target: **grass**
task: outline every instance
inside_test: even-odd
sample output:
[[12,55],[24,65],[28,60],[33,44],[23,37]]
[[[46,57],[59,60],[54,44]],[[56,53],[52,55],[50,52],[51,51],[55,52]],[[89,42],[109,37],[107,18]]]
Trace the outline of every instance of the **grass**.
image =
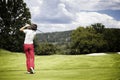
[[120,55],[118,54],[111,54],[99,56],[95,56],[77,55],[61,55],[43,56],[36,56],[35,59],[35,65],[36,63],[35,69],[36,73],[34,74],[26,74],[25,57],[25,55],[20,53],[11,52],[3,50],[0,50],[0,80],[120,80]]

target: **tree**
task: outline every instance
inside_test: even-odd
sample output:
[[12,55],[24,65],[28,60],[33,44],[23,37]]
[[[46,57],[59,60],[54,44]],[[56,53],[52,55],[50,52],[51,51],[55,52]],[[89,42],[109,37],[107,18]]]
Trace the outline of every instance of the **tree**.
[[99,52],[104,51],[104,49],[107,43],[106,44],[106,40],[104,40],[104,36],[102,34],[98,33],[96,33],[96,30],[92,27],[83,28],[85,27],[80,27],[78,28],[72,32],[71,39],[72,39],[71,42],[71,54],[75,54],[88,53]]
[[120,29],[116,29],[112,28],[113,29],[108,28],[106,29],[105,30],[103,34],[104,34],[104,39],[107,40],[108,47],[107,45],[108,48],[108,51],[111,52],[119,52],[120,50]]
[[104,31],[105,27],[102,23],[97,23],[90,25],[95,29],[97,33],[102,33]]
[[29,10],[26,6],[26,3],[23,2],[23,0],[0,0],[0,40],[1,38],[0,43],[0,48],[6,49],[12,51],[20,51],[22,50],[23,36],[24,38],[23,33],[20,32],[19,29],[21,26],[25,25],[25,23],[30,23],[31,14],[30,14]]

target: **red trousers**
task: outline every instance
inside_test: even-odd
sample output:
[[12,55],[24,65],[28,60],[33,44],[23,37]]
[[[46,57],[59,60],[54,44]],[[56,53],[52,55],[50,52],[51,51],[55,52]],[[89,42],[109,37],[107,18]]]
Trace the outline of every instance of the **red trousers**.
[[24,44],[24,49],[26,56],[26,61],[27,71],[30,71],[30,67],[32,67],[34,70],[34,45],[32,44]]

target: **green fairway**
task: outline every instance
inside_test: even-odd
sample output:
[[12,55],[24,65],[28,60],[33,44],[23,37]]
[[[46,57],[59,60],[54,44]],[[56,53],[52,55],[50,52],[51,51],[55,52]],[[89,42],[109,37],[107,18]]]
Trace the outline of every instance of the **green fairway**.
[[18,53],[12,53],[7,51],[1,50],[0,51],[0,80],[120,80],[120,54],[112,54],[97,56],[76,55],[61,55],[43,56],[36,56],[35,59],[35,69],[36,73],[34,74],[26,74],[25,56],[24,54]]

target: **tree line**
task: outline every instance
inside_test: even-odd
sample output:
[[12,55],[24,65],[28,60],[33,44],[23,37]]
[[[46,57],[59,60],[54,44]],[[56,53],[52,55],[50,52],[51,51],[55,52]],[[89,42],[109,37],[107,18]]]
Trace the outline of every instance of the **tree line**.
[[[61,36],[61,31],[57,36],[56,38],[54,37],[55,40],[59,42],[56,44],[54,44],[54,42],[50,43],[48,38],[48,41],[44,44],[49,44],[54,45],[51,48],[51,51],[49,50],[50,54],[52,53],[53,54],[73,54],[71,55],[78,54],[86,54],[91,53],[108,52],[118,52],[120,51],[120,47],[119,43],[120,45],[119,39],[120,41],[120,29],[110,28],[105,28],[105,26],[101,23],[94,23],[96,24],[92,24],[89,26],[84,27],[86,26],[80,26],[75,30],[71,31],[67,31],[67,34],[68,34],[70,35],[65,38],[64,35],[66,35],[66,33],[65,32],[62,32],[62,37],[58,37]],[[39,53],[44,49],[44,48],[40,47],[42,48],[39,48],[39,50],[37,50],[36,54],[43,54],[45,53],[46,55],[46,52]],[[64,37],[63,44],[60,44],[59,40],[63,39]],[[64,41],[65,40],[69,37],[71,39],[67,42]],[[50,35],[55,36],[53,35],[57,35],[55,33],[53,34],[50,33]],[[44,46],[46,45],[40,44],[40,46]],[[48,48],[46,47],[45,47],[46,50]],[[43,35],[39,35],[37,36],[41,36]],[[45,40],[47,38],[46,36]],[[44,36],[46,35],[45,33]],[[53,53],[51,52],[52,51],[53,51]],[[49,35],[48,33],[47,35]],[[47,54],[49,54],[48,52]],[[40,40],[40,37],[39,38]]]

